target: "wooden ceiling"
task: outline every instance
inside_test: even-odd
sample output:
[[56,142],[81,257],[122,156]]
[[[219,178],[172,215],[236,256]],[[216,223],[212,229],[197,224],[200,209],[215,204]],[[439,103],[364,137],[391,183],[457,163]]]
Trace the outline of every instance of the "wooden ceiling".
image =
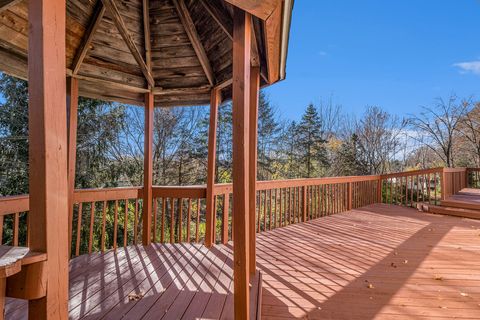
[[[229,99],[231,94],[232,62],[233,4],[254,15],[254,40],[252,46],[252,65],[261,66],[262,85],[267,85],[280,80],[281,69],[282,25],[286,9],[291,15],[291,8],[285,9],[283,0],[71,0],[67,0],[66,54],[67,74],[78,78],[80,95],[88,97],[137,105],[143,105],[144,93],[153,90],[156,106],[170,106],[201,105],[209,103],[211,89],[217,86],[223,89],[224,99]],[[27,78],[28,18],[27,0],[0,0],[0,70],[23,79]]]

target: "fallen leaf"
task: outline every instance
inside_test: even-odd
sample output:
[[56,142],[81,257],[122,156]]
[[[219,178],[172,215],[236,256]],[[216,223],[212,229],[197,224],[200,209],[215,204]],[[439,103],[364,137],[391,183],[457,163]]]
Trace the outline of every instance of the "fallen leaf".
[[461,292],[460,295],[465,297],[469,296],[468,293],[465,293]]
[[443,280],[443,277],[439,275],[435,275],[434,279],[439,281]]
[[128,295],[129,302],[130,301],[137,301],[141,299],[142,297],[143,299],[143,293],[138,293],[138,294],[133,292]]
[[404,260],[404,262],[402,263],[407,264],[408,262],[408,260]]
[[396,268],[397,268],[396,264],[392,262],[391,265],[391,267]]

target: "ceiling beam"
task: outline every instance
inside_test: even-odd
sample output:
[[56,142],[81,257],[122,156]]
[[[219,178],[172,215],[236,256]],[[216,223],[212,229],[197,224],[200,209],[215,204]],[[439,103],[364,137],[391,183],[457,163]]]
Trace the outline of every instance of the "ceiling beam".
[[249,13],[263,20],[268,19],[275,9],[281,4],[283,0],[224,0],[224,1]]
[[0,12],[2,12],[9,9],[10,8],[18,4],[24,0],[0,0]]
[[200,0],[200,2],[204,7],[205,9],[229,38],[233,41],[233,22],[230,15],[217,1],[207,0]]
[[150,25],[149,4],[149,0],[143,0],[143,21],[144,25],[145,53],[145,59],[146,65],[150,73],[151,74],[152,74],[151,53],[151,40]]
[[198,58],[203,69],[206,75],[208,80],[212,86],[215,85],[215,80],[214,73],[206,53],[196,29],[192,19],[185,4],[184,0],[173,0],[176,9],[182,23],[190,40]]
[[146,93],[150,91],[149,89],[143,88],[138,87],[123,83],[115,82],[92,76],[88,76],[76,74],[73,74],[73,70],[69,69],[68,68],[66,74],[77,79],[95,83],[97,83],[100,85],[110,85],[119,89],[124,90],[128,92],[141,93]]
[[77,74],[84,59],[87,53],[90,48],[90,45],[103,17],[105,13],[105,7],[101,1],[99,1],[94,12],[91,22],[87,30],[77,51],[71,68],[75,76]]
[[186,95],[199,94],[208,94],[213,89],[209,86],[205,86],[203,87],[181,88],[166,89],[156,88],[153,89],[153,94],[157,96],[179,95],[183,95],[182,94]]
[[134,58],[137,62],[149,85],[152,87],[155,85],[153,77],[146,64],[140,52],[134,42],[130,34],[126,25],[123,20],[119,11],[114,1],[110,0],[102,0],[104,5],[110,14],[122,37],[132,54]]

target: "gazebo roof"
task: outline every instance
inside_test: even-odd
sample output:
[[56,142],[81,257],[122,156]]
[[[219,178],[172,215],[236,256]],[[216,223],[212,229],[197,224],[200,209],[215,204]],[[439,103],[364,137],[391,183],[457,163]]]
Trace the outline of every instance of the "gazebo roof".
[[[252,46],[252,65],[260,65],[263,85],[271,84],[284,78],[289,29],[293,0],[76,0],[67,0],[66,61],[67,69],[66,73],[79,79],[79,91],[82,96],[139,105],[144,103],[144,93],[153,88],[156,106],[200,105],[209,103],[211,89],[217,86],[222,88],[223,99],[231,98],[232,60],[233,4],[254,15]],[[23,79],[27,79],[28,13],[27,0],[0,0],[0,70]]]

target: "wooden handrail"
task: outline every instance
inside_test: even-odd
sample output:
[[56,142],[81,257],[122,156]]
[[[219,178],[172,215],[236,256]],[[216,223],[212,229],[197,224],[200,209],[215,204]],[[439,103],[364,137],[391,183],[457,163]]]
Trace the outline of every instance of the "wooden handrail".
[[[434,168],[422,170],[416,170],[379,175],[334,177],[264,181],[257,181],[256,212],[256,231],[260,232],[287,225],[353,209],[377,202],[410,206],[414,206],[419,203],[436,203],[472,183],[476,186],[480,186],[480,168]],[[73,255],[92,252],[94,243],[97,249],[105,250],[138,242],[142,231],[143,187],[123,187],[121,188],[87,189],[75,190],[73,201],[75,217],[72,221],[72,230],[75,235],[72,239]],[[152,230],[152,241],[192,241],[197,242],[202,241],[204,229],[199,226],[205,222],[205,202],[207,191],[207,185],[195,185],[191,186],[152,186],[153,201]],[[28,219],[23,219],[29,210],[29,195],[0,197],[0,240],[3,234],[3,221],[11,215],[13,223],[4,226],[13,226],[12,232],[4,233],[14,236],[8,242],[14,245],[25,243],[21,236],[19,241],[20,230],[26,231]],[[220,235],[220,239],[213,239],[225,243],[234,238],[231,222],[231,200],[233,185],[229,183],[214,185],[215,209],[215,219],[219,216],[221,221],[214,223],[216,230],[213,237]],[[107,236],[108,231],[114,234]]]

